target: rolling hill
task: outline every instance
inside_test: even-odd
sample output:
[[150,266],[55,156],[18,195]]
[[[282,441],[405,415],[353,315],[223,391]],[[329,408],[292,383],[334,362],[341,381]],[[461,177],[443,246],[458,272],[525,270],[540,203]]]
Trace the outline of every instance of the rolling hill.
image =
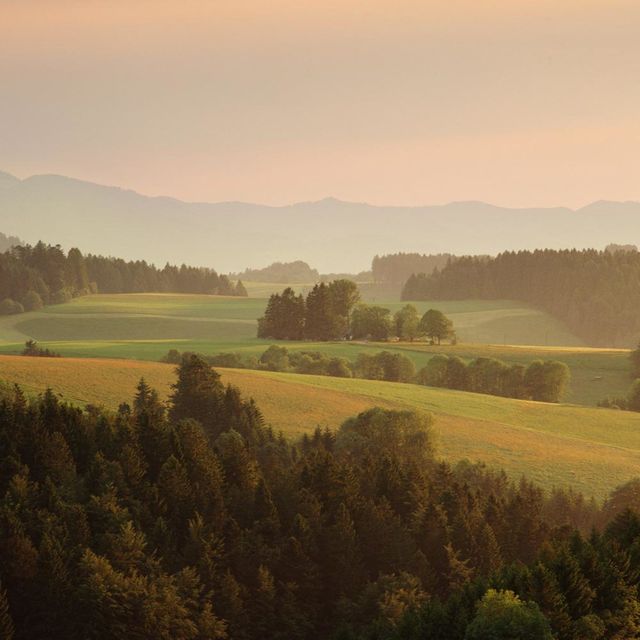
[[507,209],[480,202],[465,202],[419,207],[374,206],[362,203],[343,202],[333,198],[278,207],[244,203],[189,203],[166,197],[146,197],[135,192],[53,175],[40,175],[21,180],[7,174],[0,174],[0,217],[4,232],[19,236],[28,242],[43,241],[78,247],[87,252],[118,255],[128,259],[144,259],[161,264],[168,262],[211,266],[224,271],[241,271],[247,267],[259,267],[277,261],[307,260],[322,272],[356,272],[369,267],[373,255],[399,251],[417,251],[422,253],[493,254],[508,249],[603,247],[610,242],[638,242],[639,202],[597,202],[576,211],[565,208],[541,209]]
[[[317,425],[335,428],[346,418],[373,406],[431,412],[435,415],[439,454],[451,461],[468,459],[503,468],[514,478],[524,474],[547,488],[570,485],[589,495],[602,498],[615,487],[640,473],[640,414],[601,409],[530,402],[394,383],[227,369],[220,369],[224,382],[236,385],[246,394],[255,398],[269,424],[293,438],[312,431]],[[102,359],[32,358],[17,356],[0,356],[0,378],[20,384],[28,392],[36,395],[50,386],[65,399],[80,405],[88,403],[100,404],[115,410],[121,401],[131,398],[137,381],[143,376],[166,399],[175,376],[173,366],[156,363]]]
[[[27,339],[33,339],[65,356],[123,358],[158,361],[172,348],[195,351],[210,355],[221,352],[235,351],[259,356],[273,341],[256,339],[256,319],[263,313],[266,303],[265,299],[173,294],[121,294],[84,296],[66,304],[47,307],[40,311],[0,318],[0,353],[18,354]],[[430,346],[423,342],[395,343],[336,342],[332,343],[284,342],[290,350],[313,350],[354,360],[360,352],[399,351],[410,357],[418,369],[437,353],[455,354],[467,360],[481,356],[490,356],[510,362],[527,363],[537,358],[562,360],[570,366],[573,380],[567,401],[593,406],[605,396],[625,394],[630,384],[627,350],[587,349],[559,323],[542,312],[508,301],[440,301],[435,305],[452,318],[461,341],[458,345]],[[416,303],[421,313],[429,308],[433,303]],[[402,305],[381,301],[393,311]]]

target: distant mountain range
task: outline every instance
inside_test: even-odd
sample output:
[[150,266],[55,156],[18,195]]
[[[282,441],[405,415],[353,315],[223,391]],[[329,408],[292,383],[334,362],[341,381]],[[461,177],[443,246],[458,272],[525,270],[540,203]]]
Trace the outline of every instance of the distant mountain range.
[[277,207],[236,202],[218,203],[189,203],[166,197],[148,197],[131,191],[54,175],[39,175],[22,180],[0,171],[0,232],[18,236],[27,242],[43,241],[92,252],[132,259],[141,257],[160,265],[169,262],[208,266],[224,272],[262,267],[276,261],[306,260],[323,272],[356,272],[370,267],[372,256],[400,251],[425,253],[492,254],[509,249],[605,247],[609,243],[640,244],[640,202],[597,202],[575,211],[567,208],[541,208],[507,209],[480,202],[457,202],[444,205],[412,207],[380,206],[340,201],[332,198]]

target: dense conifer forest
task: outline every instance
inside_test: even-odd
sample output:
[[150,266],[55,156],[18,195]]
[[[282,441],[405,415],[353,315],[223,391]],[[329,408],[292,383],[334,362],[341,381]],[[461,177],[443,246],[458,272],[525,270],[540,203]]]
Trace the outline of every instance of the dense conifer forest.
[[40,242],[33,246],[16,246],[0,255],[0,315],[5,315],[40,309],[43,305],[67,302],[72,298],[90,293],[133,293],[154,292],[195,293],[229,295],[247,295],[241,281],[234,285],[225,275],[218,275],[214,270],[183,265],[179,267],[167,264],[164,268],[160,269],[143,261],[127,261],[115,258],[90,255],[84,256],[77,248],[71,248],[66,255],[59,245],[53,246]]
[[593,250],[546,250],[506,252],[494,258],[478,257],[465,257],[449,261],[445,267],[430,274],[417,273],[408,279],[401,295],[404,300],[501,299],[522,300],[547,311],[565,322],[569,328],[589,344],[596,346],[630,346],[636,343],[640,330],[640,253],[632,247],[616,250],[599,251]]
[[0,637],[20,640],[93,638],[270,639],[512,638],[496,632],[505,625],[520,638],[551,638],[551,631],[561,640],[635,637],[639,631],[640,518],[628,508],[638,508],[638,480],[618,489],[602,508],[576,493],[559,489],[548,495],[526,479],[513,483],[503,474],[466,462],[453,466],[439,462],[433,444],[433,419],[428,415],[372,409],[345,422],[337,432],[319,430],[293,445],[265,425],[258,407],[232,387],[224,387],[215,371],[194,354],[181,361],[169,405],[160,404],[157,394],[141,380],[134,397],[113,414],[91,406],[84,410],[62,403],[52,391],[31,401],[17,388],[3,388],[0,415]]

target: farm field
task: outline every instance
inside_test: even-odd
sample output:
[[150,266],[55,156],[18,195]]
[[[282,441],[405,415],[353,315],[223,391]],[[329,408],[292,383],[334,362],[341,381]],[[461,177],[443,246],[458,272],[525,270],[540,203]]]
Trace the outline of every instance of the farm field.
[[[0,353],[18,354],[27,339],[35,339],[41,344],[70,357],[103,357],[159,361],[171,348],[208,354],[233,351],[255,355],[261,354],[272,341],[255,338],[256,320],[263,312],[267,301],[263,298],[245,298],[199,295],[157,294],[103,294],[78,298],[66,304],[47,307],[41,311],[0,318]],[[285,343],[288,349],[313,350],[354,360],[361,351],[375,352],[385,349],[405,353],[419,369],[436,353],[455,354],[466,360],[483,355],[525,364],[537,358],[557,358],[570,365],[573,381],[566,401],[593,406],[605,396],[625,394],[629,386],[627,352],[622,350],[587,349],[559,323],[546,314],[509,301],[447,301],[415,303],[420,312],[436,305],[454,320],[460,339],[459,345],[429,346],[423,342],[409,343]],[[381,301],[394,312],[405,303]]]
[[[451,461],[468,459],[503,468],[514,478],[524,474],[548,488],[554,485],[571,485],[589,495],[602,499],[611,489],[640,473],[640,414],[568,405],[552,405],[394,383],[229,369],[220,369],[224,382],[236,385],[247,395],[255,398],[268,423],[293,439],[311,431],[318,425],[335,428],[346,418],[375,405],[391,408],[427,411],[435,415],[439,454]],[[65,399],[80,405],[91,403],[114,409],[123,401],[132,397],[136,383],[143,376],[166,399],[175,376],[174,367],[160,363],[104,359],[32,358],[17,356],[0,356],[0,379],[15,381],[32,395],[51,387]]]

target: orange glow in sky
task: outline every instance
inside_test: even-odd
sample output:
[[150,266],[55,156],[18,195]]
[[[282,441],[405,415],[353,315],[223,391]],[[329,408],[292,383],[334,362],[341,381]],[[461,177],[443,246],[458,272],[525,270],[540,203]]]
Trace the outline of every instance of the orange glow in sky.
[[0,3],[0,169],[24,177],[36,173],[56,173],[191,200],[240,200],[278,204],[329,197],[376,203],[422,204],[471,199],[511,206],[565,205],[577,207],[597,199],[640,200],[640,37],[640,2],[624,0],[365,1],[89,0],[5,0]]

